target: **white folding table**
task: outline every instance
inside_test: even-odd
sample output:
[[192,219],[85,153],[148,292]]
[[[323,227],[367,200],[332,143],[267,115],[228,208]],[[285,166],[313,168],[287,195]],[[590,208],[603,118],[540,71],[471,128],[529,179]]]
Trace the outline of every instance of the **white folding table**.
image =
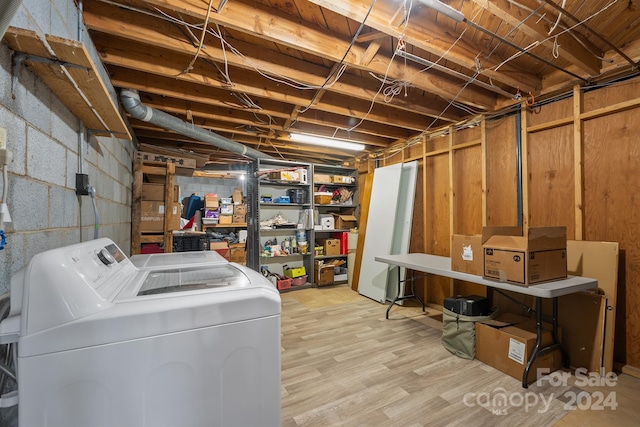
[[[536,341],[534,349],[523,372],[522,385],[524,389],[528,387],[527,377],[534,361],[538,356],[554,349],[561,348],[557,338],[558,297],[586,290],[597,288],[597,280],[578,276],[569,276],[565,279],[547,282],[529,286],[528,287],[484,279],[483,277],[464,273],[451,270],[451,258],[421,253],[409,253],[405,254],[375,256],[376,261],[411,270],[475,283],[493,288],[532,296],[536,298]],[[553,341],[551,345],[541,348],[542,334],[542,298],[551,298],[553,303],[552,324],[552,335]],[[414,297],[421,301],[424,309],[424,303],[415,292],[404,297],[399,297],[401,284],[400,277],[400,268],[398,268],[398,292],[395,299],[391,302],[387,310],[387,319],[390,308],[399,300]],[[568,356],[562,352],[566,367],[568,365]]]

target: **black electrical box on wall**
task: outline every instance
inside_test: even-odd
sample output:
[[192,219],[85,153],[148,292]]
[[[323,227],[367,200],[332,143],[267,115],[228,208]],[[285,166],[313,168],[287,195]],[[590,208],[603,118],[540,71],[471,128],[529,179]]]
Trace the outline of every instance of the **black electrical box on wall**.
[[76,176],[76,195],[80,196],[83,195],[89,195],[88,189],[89,187],[89,178],[87,174],[81,174],[77,173]]

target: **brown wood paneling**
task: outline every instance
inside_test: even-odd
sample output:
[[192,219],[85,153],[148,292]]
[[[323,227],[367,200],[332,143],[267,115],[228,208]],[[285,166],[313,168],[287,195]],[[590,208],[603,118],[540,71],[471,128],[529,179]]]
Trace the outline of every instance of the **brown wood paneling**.
[[562,225],[567,226],[567,233],[569,240],[575,237],[574,198],[573,125],[568,125],[528,135],[528,165],[529,175],[528,179],[529,213],[529,226],[551,226]]
[[517,225],[516,160],[516,139],[515,116],[508,117],[486,123],[487,135],[487,161],[487,225],[495,226],[504,225]]
[[536,126],[548,122],[573,116],[573,98],[571,97],[553,103],[544,105],[531,111],[527,118],[529,126]]
[[[585,239],[615,241],[620,242],[620,266],[618,296],[618,309],[616,323],[615,360],[640,368],[640,240],[637,235],[640,227],[640,123],[637,119],[638,113],[636,109],[584,122],[584,145]],[[601,97],[619,100],[621,95],[614,90],[610,98],[611,91],[601,91]],[[617,89],[624,91],[630,89],[624,86]],[[635,85],[636,95],[640,85]]]
[[639,83],[637,79],[625,81],[616,84],[610,87],[597,90],[584,92],[583,97],[583,112],[587,113],[590,111],[602,108],[605,108],[611,105],[638,98],[638,93]]
[[[427,220],[425,233],[427,237],[425,251],[426,253],[444,256],[448,256],[450,249],[449,210],[449,157],[446,153],[440,155],[427,157],[425,165],[426,169],[426,199],[424,205],[424,214]],[[437,304],[442,304],[444,297],[451,294],[450,280],[442,277],[429,277],[427,289],[428,301]]]

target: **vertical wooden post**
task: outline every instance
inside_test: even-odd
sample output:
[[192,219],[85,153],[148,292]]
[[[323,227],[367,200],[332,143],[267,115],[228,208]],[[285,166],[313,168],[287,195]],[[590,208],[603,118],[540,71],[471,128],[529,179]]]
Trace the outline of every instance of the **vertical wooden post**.
[[573,128],[574,144],[574,193],[575,211],[574,215],[575,227],[575,240],[584,240],[584,232],[583,187],[583,138],[581,114],[582,112],[582,92],[579,85],[575,85],[573,89],[573,108],[574,124]]
[[487,225],[487,164],[486,123],[486,118],[483,116],[480,123],[481,127],[481,164],[482,184],[481,182],[482,190],[482,225],[483,227]]
[[529,182],[528,159],[528,133],[527,129],[528,125],[527,120],[527,107],[524,101],[521,105],[521,163],[522,177],[523,219],[523,235],[528,237],[528,229],[530,221],[528,190]]
[[139,159],[134,159],[133,168],[132,193],[131,228],[131,242],[130,255],[140,254],[141,248],[141,233],[140,235],[141,219],[142,175],[142,170],[143,162]]

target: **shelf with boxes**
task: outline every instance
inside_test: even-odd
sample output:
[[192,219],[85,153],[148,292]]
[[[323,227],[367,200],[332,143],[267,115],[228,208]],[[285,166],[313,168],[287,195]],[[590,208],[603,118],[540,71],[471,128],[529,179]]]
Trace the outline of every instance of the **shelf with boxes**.
[[172,252],[172,231],[180,229],[180,205],[178,201],[178,191],[175,186],[175,164],[171,162],[149,164],[141,159],[135,159],[133,167],[131,226],[131,254]]
[[[310,177],[311,165],[307,163],[292,162],[269,159],[259,159],[256,163],[257,184],[253,190],[256,209],[255,218],[247,219],[250,224],[254,221],[256,237],[252,243],[255,254],[254,264],[261,270],[267,268],[274,277],[285,277],[285,269],[292,269],[299,272],[302,268],[306,272],[314,270],[310,243],[313,221]],[[300,277],[291,278],[293,288],[310,283],[312,279],[306,273],[304,281]],[[287,279],[283,279],[282,285],[286,287]]]
[[312,177],[314,190],[313,205],[316,217],[314,223],[313,235],[314,245],[314,281],[318,286],[343,283],[347,281],[348,275],[347,265],[349,237],[349,231],[357,228],[358,200],[357,169],[335,166],[314,164]]

